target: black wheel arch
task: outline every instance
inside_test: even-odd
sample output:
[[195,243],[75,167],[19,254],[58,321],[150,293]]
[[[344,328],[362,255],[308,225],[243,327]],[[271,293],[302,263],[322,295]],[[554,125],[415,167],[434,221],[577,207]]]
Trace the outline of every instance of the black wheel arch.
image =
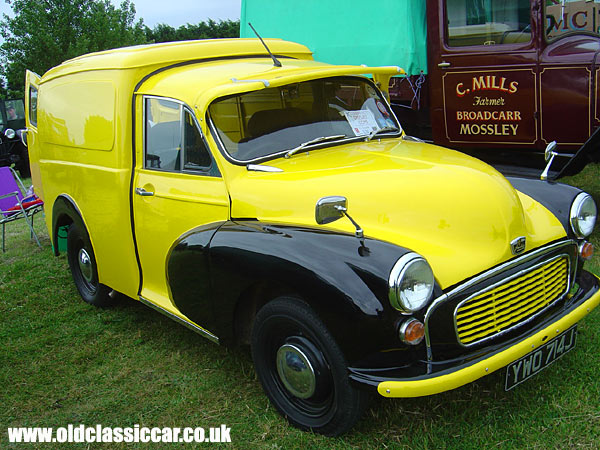
[[571,238],[576,238],[570,224],[570,212],[571,206],[576,196],[583,191],[576,187],[560,183],[529,178],[513,177],[506,177],[515,189],[529,196],[541,204],[554,214],[563,226],[567,235]]
[[361,243],[354,235],[314,228],[268,224],[255,221],[223,222],[208,233],[205,226],[182,237],[173,248],[168,261],[168,278],[174,302],[180,311],[195,322],[219,336],[222,343],[233,343],[236,338],[247,338],[255,314],[266,302],[282,295],[300,297],[316,312],[335,338],[350,362],[380,350],[386,344],[390,349],[401,345],[397,335],[397,324],[404,317],[390,306],[388,298],[388,279],[391,268],[399,258],[411,250],[389,243],[367,238],[365,242],[368,252],[361,248]]
[[52,212],[52,222],[51,239],[53,251],[56,257],[60,254],[58,246],[58,230],[63,226],[69,226],[74,223],[82,229],[86,230],[85,224],[83,220],[82,215],[74,200],[70,196],[63,194],[57,197],[53,205]]

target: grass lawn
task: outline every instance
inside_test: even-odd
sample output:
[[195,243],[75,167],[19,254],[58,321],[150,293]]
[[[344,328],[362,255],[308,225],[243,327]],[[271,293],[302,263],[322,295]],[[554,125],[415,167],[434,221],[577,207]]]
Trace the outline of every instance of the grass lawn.
[[[457,390],[425,398],[389,400],[375,397],[365,415],[351,433],[338,438],[329,438],[295,430],[271,407],[256,378],[249,352],[220,347],[135,301],[126,301],[111,309],[97,309],[82,302],[72,282],[65,255],[52,257],[48,236],[41,216],[35,218],[43,249],[30,240],[25,223],[7,226],[7,250],[0,258],[0,449],[27,447],[23,444],[8,444],[7,427],[62,427],[81,424],[121,427],[137,425],[153,427],[217,427],[222,424],[229,425],[234,448],[449,448],[472,449],[509,448],[600,448],[600,311],[595,311],[580,323],[577,348],[529,381],[508,392],[503,391],[504,379],[501,371]],[[589,191],[600,205],[600,165],[588,166],[582,174],[564,181]],[[147,448],[149,444],[104,444],[103,448]],[[38,444],[40,448],[81,448],[83,444]],[[600,256],[596,256],[586,267],[600,275]],[[599,231],[591,237],[600,252]],[[179,444],[161,444],[174,449]]]

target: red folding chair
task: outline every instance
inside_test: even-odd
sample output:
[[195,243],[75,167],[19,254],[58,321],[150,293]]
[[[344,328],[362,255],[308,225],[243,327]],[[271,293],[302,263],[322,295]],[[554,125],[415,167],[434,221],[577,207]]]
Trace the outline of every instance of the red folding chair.
[[25,197],[26,191],[22,182],[14,170],[9,167],[0,167],[0,222],[2,225],[2,251],[5,252],[5,227],[7,223],[13,222],[24,218],[30,229],[30,236],[41,247],[38,237],[33,228],[33,219],[35,214],[43,210],[43,201],[33,194]]

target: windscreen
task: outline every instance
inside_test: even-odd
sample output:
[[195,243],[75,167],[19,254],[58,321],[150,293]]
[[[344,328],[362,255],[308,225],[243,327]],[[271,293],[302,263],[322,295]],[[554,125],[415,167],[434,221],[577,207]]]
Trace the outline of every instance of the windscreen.
[[239,94],[216,100],[209,107],[210,117],[227,153],[236,161],[247,162],[287,152],[311,141],[335,143],[359,139],[372,134],[385,137],[398,135],[400,128],[387,104],[370,81],[361,77],[333,77],[308,81]]
[[25,115],[24,114],[24,103],[22,99],[16,100],[6,100],[4,103],[7,118],[9,121],[13,120],[17,120],[24,119]]

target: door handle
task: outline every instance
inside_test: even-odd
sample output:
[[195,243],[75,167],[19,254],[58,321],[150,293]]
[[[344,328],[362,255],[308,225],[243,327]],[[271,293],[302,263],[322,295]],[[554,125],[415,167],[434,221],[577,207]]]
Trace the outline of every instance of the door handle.
[[143,196],[153,196],[154,194],[154,192],[147,191],[143,188],[139,188],[139,187],[135,189],[135,193],[138,195]]
[[452,65],[448,62],[443,61],[437,65],[439,66],[437,67],[443,68],[447,68],[451,66]]

